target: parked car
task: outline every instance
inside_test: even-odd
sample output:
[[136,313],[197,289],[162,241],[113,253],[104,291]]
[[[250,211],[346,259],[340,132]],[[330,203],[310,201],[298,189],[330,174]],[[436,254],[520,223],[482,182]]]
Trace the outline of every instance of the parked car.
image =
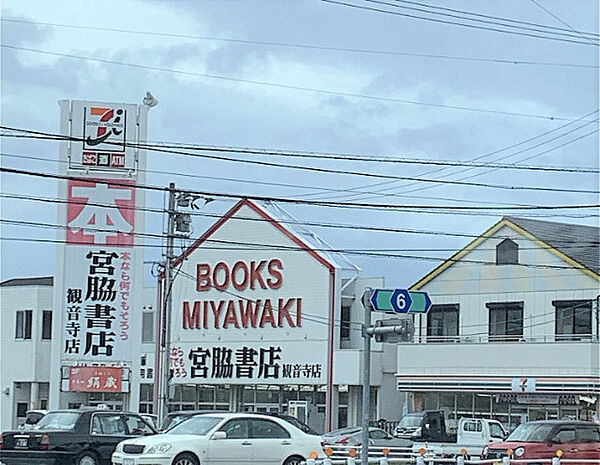
[[270,412],[265,415],[274,416],[280,418],[290,423],[298,428],[304,432],[308,434],[315,435],[319,435],[319,433],[309,426],[292,415],[281,413],[274,412]]
[[518,460],[541,459],[550,459],[555,456],[558,450],[562,450],[562,459],[568,460],[577,459],[592,459],[596,461],[600,459],[600,426],[594,423],[578,421],[549,421],[534,421],[521,424],[502,442],[490,444],[484,448],[481,455],[482,459],[500,460],[512,450],[511,457]]
[[0,461],[8,465],[110,465],[110,459],[116,445],[125,438],[155,434],[156,430],[152,427],[137,413],[82,409],[83,410],[63,410],[47,412],[33,429],[25,431],[3,432],[0,436]]
[[[506,431],[501,423],[495,420],[476,418],[460,418],[457,433],[455,441],[424,442],[416,441],[413,444],[413,452],[418,453],[421,449],[425,449],[428,453],[436,456],[447,457],[455,457],[462,454],[464,449],[469,457],[476,457],[480,455],[484,447],[490,443],[502,441],[507,437]],[[428,431],[427,424],[423,426]]]
[[[323,435],[323,440],[328,444],[336,444],[358,446],[362,444],[362,428],[358,426],[344,428],[332,431]],[[408,440],[394,437],[382,429],[374,427],[369,427],[369,445],[381,447],[410,447],[413,443]]]
[[26,414],[24,423],[17,428],[20,430],[25,430],[32,429],[47,412],[47,410],[28,410]]
[[396,426],[394,433],[396,437],[418,441],[451,442],[456,442],[457,438],[455,434],[448,433],[445,420],[444,411],[424,410],[426,411],[413,412],[403,416]]
[[196,415],[169,429],[165,433],[149,437],[126,440],[119,444],[112,456],[113,464],[120,465],[160,464],[165,465],[204,465],[225,464],[248,465],[259,463],[263,464],[298,465],[310,456],[313,451],[321,458],[325,457],[320,436],[309,435],[287,422],[276,417],[254,414],[232,413],[213,413]]

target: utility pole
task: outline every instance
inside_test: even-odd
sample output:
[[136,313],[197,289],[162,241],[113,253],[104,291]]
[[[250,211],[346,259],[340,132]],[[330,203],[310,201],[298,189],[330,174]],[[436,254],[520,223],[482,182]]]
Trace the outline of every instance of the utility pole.
[[364,323],[362,331],[364,345],[363,354],[363,375],[362,398],[362,423],[361,442],[362,446],[361,451],[361,465],[368,465],[369,430],[370,408],[370,360],[371,336],[368,332],[371,326],[371,315],[372,307],[370,300],[373,291],[370,288],[365,290],[362,299],[364,310]]
[[172,310],[172,294],[173,274],[172,274],[174,254],[175,220],[176,216],[175,205],[176,197],[175,184],[170,182],[167,216],[167,232],[166,255],[164,273],[163,302],[162,301],[161,347],[162,351],[159,377],[160,389],[158,408],[158,418],[162,421],[168,412],[169,387],[170,377],[170,349]]

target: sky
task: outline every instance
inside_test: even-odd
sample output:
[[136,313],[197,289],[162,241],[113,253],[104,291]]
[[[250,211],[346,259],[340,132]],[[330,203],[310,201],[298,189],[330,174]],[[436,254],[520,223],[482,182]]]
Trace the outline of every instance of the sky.
[[[150,141],[356,155],[368,160],[333,160],[225,153],[233,162],[149,151],[147,184],[163,187],[174,181],[178,188],[238,196],[335,201],[347,205],[335,208],[303,204],[279,204],[299,221],[380,228],[389,231],[311,226],[332,248],[347,250],[349,259],[363,270],[365,276],[384,276],[389,287],[407,287],[470,241],[465,235],[478,235],[505,215],[597,225],[598,209],[522,211],[509,208],[518,205],[598,205],[598,174],[481,167],[454,167],[381,162],[381,158],[511,163],[534,166],[598,168],[598,47],[571,30],[598,33],[598,1],[590,0],[423,0],[420,5],[402,0],[349,0],[345,1],[297,0],[144,1],[3,0],[1,15],[1,118],[2,126],[54,133],[59,132],[59,99],[139,103],[148,90],[160,101],[149,113],[148,137]],[[24,195],[36,198],[57,198],[58,186],[55,180],[1,173],[0,279],[54,275],[57,211],[54,203],[14,199]],[[58,144],[52,141],[1,137],[0,165],[48,173],[58,173]],[[483,15],[466,24],[495,29],[491,16],[521,21],[513,31],[536,35],[547,26],[574,43],[443,23],[459,13],[450,9]],[[505,209],[443,212],[361,209],[346,204],[353,202],[411,206],[493,206]],[[210,201],[193,220],[193,237],[197,237],[234,204],[235,199]],[[148,213],[145,232],[157,235],[164,232],[164,217]],[[160,209],[166,204],[163,193],[148,193],[147,206]],[[150,246],[145,255],[148,262],[162,260],[160,247]],[[475,186],[423,182],[434,180],[462,180],[483,185]],[[558,191],[494,188],[489,185],[562,189]],[[330,173],[293,169],[291,164],[342,172]],[[367,174],[420,178],[416,181],[376,178]],[[289,165],[276,167],[245,163],[251,159]],[[153,284],[150,264],[145,269],[145,283]],[[447,8],[432,16],[430,5]],[[431,232],[436,234],[398,232],[406,229]],[[384,256],[366,256],[363,251],[373,251]],[[402,15],[425,16],[437,22]]]

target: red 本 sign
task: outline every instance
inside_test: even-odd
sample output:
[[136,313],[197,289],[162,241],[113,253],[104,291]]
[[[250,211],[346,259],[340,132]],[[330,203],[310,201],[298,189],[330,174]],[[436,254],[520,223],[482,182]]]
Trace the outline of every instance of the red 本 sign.
[[122,392],[122,368],[118,367],[79,366],[70,367],[69,380],[69,390],[77,392]]

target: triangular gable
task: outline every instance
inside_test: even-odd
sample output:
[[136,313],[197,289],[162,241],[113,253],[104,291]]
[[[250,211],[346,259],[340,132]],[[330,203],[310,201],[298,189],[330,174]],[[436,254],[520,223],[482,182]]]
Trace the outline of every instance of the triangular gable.
[[600,281],[600,276],[593,271],[581,264],[565,254],[536,237],[508,219],[503,218],[488,229],[477,238],[472,241],[438,266],[410,287],[411,290],[417,290],[431,281],[478,246],[484,241],[492,236],[503,227],[506,226],[530,240],[542,248],[549,251],[570,265],[597,280]]
[[257,204],[248,199],[242,199],[237,203],[207,230],[175,261],[174,266],[177,266],[206,241],[229,220],[234,218],[235,214],[245,206],[250,208],[297,245],[308,253],[331,272],[335,271],[335,265],[322,256],[296,234],[291,231],[273,217]]

